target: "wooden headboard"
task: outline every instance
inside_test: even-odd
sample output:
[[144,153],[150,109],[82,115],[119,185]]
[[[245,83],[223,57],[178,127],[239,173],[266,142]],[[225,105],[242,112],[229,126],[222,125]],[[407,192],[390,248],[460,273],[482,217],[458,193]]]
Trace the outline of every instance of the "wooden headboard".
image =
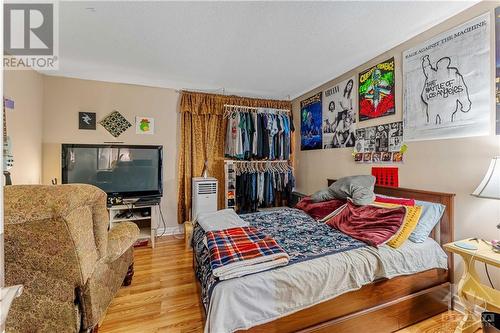
[[[374,192],[378,194],[397,197],[440,203],[446,207],[440,222],[434,229],[431,234],[432,239],[433,238],[442,246],[447,243],[454,241],[454,200],[455,194],[405,188],[400,188],[381,186],[376,185]],[[453,255],[448,252],[448,270],[450,275],[449,278],[453,280]],[[328,187],[336,180],[334,179],[328,179]]]

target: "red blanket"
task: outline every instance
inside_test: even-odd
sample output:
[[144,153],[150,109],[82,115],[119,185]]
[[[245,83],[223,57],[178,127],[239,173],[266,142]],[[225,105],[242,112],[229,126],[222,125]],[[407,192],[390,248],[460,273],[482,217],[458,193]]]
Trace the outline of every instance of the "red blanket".
[[356,206],[350,202],[347,202],[346,207],[339,213],[335,216],[329,219],[326,223],[331,226],[354,238],[376,247],[388,241],[400,228],[404,220],[406,211],[404,207],[390,208],[383,208],[371,206]]
[[382,196],[377,195],[375,201],[375,202],[384,203],[389,203],[407,206],[415,206],[415,200],[413,199],[399,198],[394,197]]
[[304,197],[295,207],[302,210],[315,219],[318,220],[322,219],[346,203],[346,200],[332,200],[321,202],[316,203],[312,201],[310,197]]

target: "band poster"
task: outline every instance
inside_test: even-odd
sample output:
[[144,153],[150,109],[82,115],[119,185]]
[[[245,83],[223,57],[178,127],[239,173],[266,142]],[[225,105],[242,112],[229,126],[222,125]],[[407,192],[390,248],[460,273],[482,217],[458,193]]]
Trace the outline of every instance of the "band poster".
[[323,92],[323,109],[322,116],[323,120],[322,129],[322,140],[323,148],[337,148],[354,147],[355,140],[356,118],[356,111],[357,107],[354,101],[355,92],[354,88],[355,76],[341,82]]
[[359,104],[359,122],[371,119],[395,114],[394,76],[394,58],[391,58],[372,67],[360,73],[358,82]]
[[491,89],[490,70],[490,14],[486,13],[441,34],[403,53],[404,109],[403,113],[405,141],[427,140],[488,135],[490,128],[490,93]]
[[322,127],[321,129],[322,121],[322,93],[320,92],[300,102],[301,114],[301,150],[309,150],[322,149]]

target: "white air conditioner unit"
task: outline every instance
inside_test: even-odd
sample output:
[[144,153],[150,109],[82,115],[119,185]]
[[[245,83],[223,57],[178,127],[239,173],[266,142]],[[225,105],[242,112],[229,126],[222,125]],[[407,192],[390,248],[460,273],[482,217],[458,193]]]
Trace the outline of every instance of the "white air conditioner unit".
[[208,178],[200,177],[193,177],[192,180],[192,209],[191,216],[192,220],[196,219],[199,213],[216,212],[217,208],[218,182],[217,179],[209,177]]

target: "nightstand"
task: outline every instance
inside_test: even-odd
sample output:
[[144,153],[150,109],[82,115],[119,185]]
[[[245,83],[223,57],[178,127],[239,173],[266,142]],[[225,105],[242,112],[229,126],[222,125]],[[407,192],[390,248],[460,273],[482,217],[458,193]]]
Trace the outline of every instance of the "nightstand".
[[459,283],[457,292],[460,299],[466,310],[466,314],[454,332],[470,333],[476,331],[481,325],[480,318],[474,314],[474,304],[489,311],[500,312],[500,291],[494,289],[489,286],[482,283],[475,269],[475,262],[481,262],[496,267],[500,267],[500,254],[493,251],[491,246],[482,241],[462,240],[461,243],[466,243],[477,246],[477,250],[469,250],[456,246],[456,242],[445,244],[444,247],[447,251],[460,255],[464,263],[463,275]]
[[184,224],[184,233],[185,245],[186,249],[189,249],[191,247],[191,243],[193,230],[193,225],[191,221],[185,221]]

